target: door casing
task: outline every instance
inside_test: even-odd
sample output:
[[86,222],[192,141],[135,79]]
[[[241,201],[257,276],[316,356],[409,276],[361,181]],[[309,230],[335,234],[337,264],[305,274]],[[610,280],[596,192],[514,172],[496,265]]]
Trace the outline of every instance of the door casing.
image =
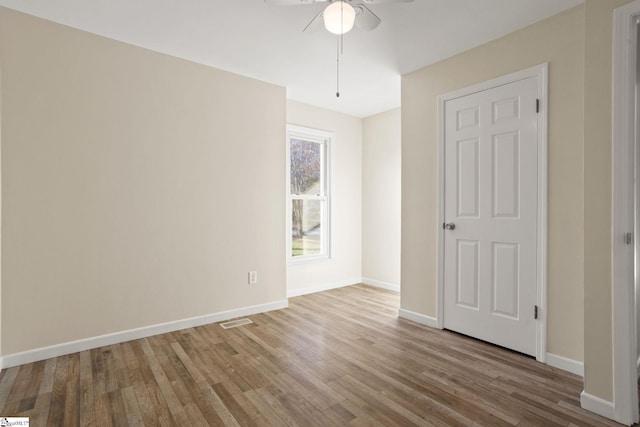
[[634,178],[635,170],[640,165],[634,165],[635,135],[635,100],[637,37],[638,28],[636,21],[640,16],[640,1],[636,0],[614,10],[613,25],[613,72],[612,129],[613,133],[612,196],[612,243],[613,331],[613,406],[610,411],[599,413],[627,425],[637,422],[640,418],[638,407],[637,375],[638,371],[637,360],[634,282],[634,245],[625,244],[624,235],[633,232],[635,219],[634,198],[635,185],[640,185]]
[[438,96],[438,211],[436,227],[437,231],[437,262],[436,266],[437,296],[436,328],[444,329],[444,231],[441,226],[445,221],[445,103],[450,100],[465,96],[529,78],[536,77],[538,84],[538,90],[539,108],[537,133],[538,137],[538,184],[537,207],[538,211],[537,236],[537,295],[538,317],[536,336],[536,359],[542,363],[546,363],[546,320],[547,268],[547,123],[548,63],[544,63],[539,65],[471,86]]

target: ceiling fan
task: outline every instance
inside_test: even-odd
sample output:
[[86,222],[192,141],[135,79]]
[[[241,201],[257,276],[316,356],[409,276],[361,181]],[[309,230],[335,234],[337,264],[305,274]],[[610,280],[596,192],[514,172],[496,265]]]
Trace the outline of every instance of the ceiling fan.
[[299,5],[321,3],[329,4],[320,12],[316,14],[310,22],[302,31],[306,31],[318,27],[323,23],[326,29],[332,33],[338,35],[336,66],[336,97],[340,98],[340,58],[342,51],[342,45],[343,35],[351,30],[355,26],[369,32],[379,26],[381,20],[366,4],[377,4],[408,3],[414,0],[264,0],[264,3],[278,5]]
[[370,31],[376,29],[382,20],[366,5],[375,4],[408,3],[414,0],[361,0],[357,1],[351,0],[264,0],[265,3],[277,5],[300,5],[322,3],[328,3],[327,7],[322,11],[316,14],[303,31],[307,31],[319,27],[323,22],[325,27],[328,31],[338,35],[346,33],[352,29],[354,25],[359,28],[365,31]]

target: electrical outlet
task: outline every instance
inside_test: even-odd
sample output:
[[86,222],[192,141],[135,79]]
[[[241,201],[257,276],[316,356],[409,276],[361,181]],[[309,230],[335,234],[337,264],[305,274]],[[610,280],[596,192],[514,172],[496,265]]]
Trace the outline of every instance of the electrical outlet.
[[248,284],[257,284],[258,279],[257,272],[258,271],[250,271],[248,274]]

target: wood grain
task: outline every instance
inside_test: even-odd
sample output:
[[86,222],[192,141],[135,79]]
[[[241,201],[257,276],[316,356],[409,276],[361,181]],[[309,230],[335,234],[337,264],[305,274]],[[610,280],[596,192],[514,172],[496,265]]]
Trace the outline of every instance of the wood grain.
[[447,331],[435,330],[398,318],[399,294],[362,285],[358,285],[290,299],[290,308],[252,316],[253,324],[226,330],[212,324],[110,346],[3,370],[0,374],[0,416],[30,416],[31,426],[173,426],[196,425],[233,426],[530,426],[614,426],[618,424],[580,409],[581,377],[538,363],[529,357]]

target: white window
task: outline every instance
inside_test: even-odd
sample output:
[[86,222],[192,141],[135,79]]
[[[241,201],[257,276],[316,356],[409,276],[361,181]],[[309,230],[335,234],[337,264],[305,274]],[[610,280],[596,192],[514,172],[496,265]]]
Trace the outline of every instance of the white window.
[[333,135],[329,133],[312,129],[289,125],[287,129],[287,191],[288,195],[287,210],[287,252],[288,260],[293,262],[298,261],[330,258],[330,237],[329,152]]

